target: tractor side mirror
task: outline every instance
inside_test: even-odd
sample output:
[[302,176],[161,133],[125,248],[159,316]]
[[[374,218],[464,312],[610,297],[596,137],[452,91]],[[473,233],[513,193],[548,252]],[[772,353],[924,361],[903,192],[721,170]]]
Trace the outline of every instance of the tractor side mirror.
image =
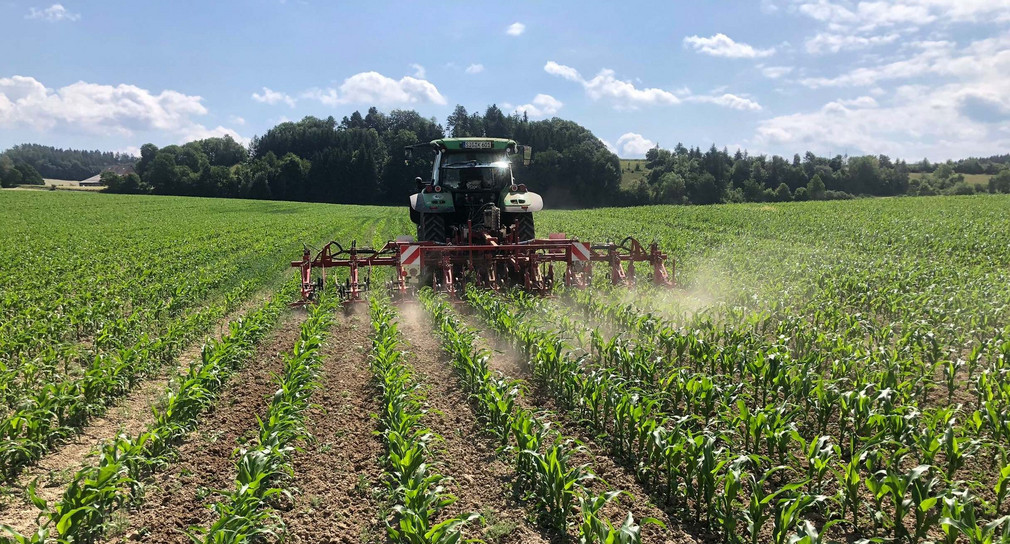
[[413,148],[411,147],[405,147],[404,150],[404,164],[408,166],[413,157]]
[[517,152],[522,158],[522,164],[525,166],[529,166],[531,162],[532,147],[527,145],[521,145],[517,151]]

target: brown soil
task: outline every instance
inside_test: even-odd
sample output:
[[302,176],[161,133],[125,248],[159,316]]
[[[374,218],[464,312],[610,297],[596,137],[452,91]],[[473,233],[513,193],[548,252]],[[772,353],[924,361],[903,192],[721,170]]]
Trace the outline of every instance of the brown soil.
[[608,455],[605,446],[599,444],[579,425],[566,416],[565,410],[558,408],[551,397],[550,393],[533,383],[531,370],[525,358],[517,353],[507,341],[496,338],[492,331],[485,329],[476,314],[463,318],[467,326],[479,331],[488,339],[489,347],[496,351],[491,367],[509,378],[522,380],[530,393],[518,402],[525,407],[537,411],[540,420],[547,423],[567,437],[575,439],[583,445],[584,452],[575,456],[576,462],[589,464],[593,473],[600,479],[591,485],[591,490],[598,492],[607,488],[627,492],[611,503],[604,512],[615,525],[619,525],[628,512],[632,512],[637,522],[649,517],[662,521],[665,527],[650,524],[642,525],[642,540],[647,543],[680,544],[719,541],[717,536],[705,533],[704,529],[689,527],[689,521],[676,518],[656,506],[649,493],[636,479],[633,472],[618,464]]
[[466,512],[486,513],[485,527],[473,526],[464,532],[467,538],[480,537],[490,542],[509,543],[532,543],[549,541],[544,532],[528,521],[525,505],[515,497],[511,487],[514,470],[496,455],[495,448],[483,434],[483,430],[470,407],[465,393],[460,390],[450,364],[422,311],[415,306],[406,306],[401,309],[400,330],[409,351],[407,360],[426,389],[426,416],[422,422],[443,439],[433,447],[438,453],[436,462],[441,473],[454,479],[446,486],[459,500],[447,508],[444,516],[450,516]]
[[125,397],[109,408],[102,416],[92,419],[79,433],[43,457],[34,465],[25,469],[9,487],[10,494],[5,503],[0,504],[0,513],[8,524],[21,530],[34,525],[37,510],[28,499],[26,489],[33,481],[38,480],[37,495],[50,503],[60,498],[76,472],[90,465],[101,446],[121,434],[136,436],[148,428],[154,421],[152,409],[164,400],[166,391],[177,381],[179,376],[186,373],[192,363],[200,358],[203,346],[210,337],[219,340],[228,333],[228,323],[265,301],[267,294],[261,292],[221,319],[209,335],[187,347],[174,361],[175,365],[158,369],[155,376],[142,382]]
[[368,317],[358,315],[343,319],[332,329],[322,352],[323,364],[319,388],[313,395],[314,405],[307,415],[307,429],[313,438],[293,458],[293,485],[296,489],[291,508],[280,514],[287,528],[287,541],[293,544],[363,542],[380,541],[385,530],[380,518],[383,470],[378,461],[383,449],[380,439],[372,433],[378,428],[373,416],[378,410],[378,394],[369,382],[371,375],[368,365],[369,333]]
[[306,313],[295,310],[283,316],[275,329],[263,340],[248,364],[234,376],[219,397],[213,410],[207,414],[184,444],[179,447],[177,460],[148,484],[143,503],[128,513],[119,535],[111,534],[107,542],[123,542],[138,541],[164,543],[189,543],[185,530],[194,526],[206,527],[217,517],[206,505],[213,501],[212,491],[233,489],[235,470],[233,455],[236,449],[255,437],[257,430],[257,416],[262,417],[266,413],[267,401],[277,388],[275,377],[283,369],[283,354],[289,351],[297,338]]

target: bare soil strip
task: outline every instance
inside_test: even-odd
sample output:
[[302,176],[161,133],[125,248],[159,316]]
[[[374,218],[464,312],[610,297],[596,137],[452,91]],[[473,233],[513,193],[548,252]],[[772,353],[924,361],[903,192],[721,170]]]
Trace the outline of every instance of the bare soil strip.
[[[514,496],[511,486],[515,474],[514,469],[497,457],[494,447],[483,436],[483,428],[477,421],[465,394],[459,388],[450,363],[422,310],[416,306],[404,306],[400,311],[400,330],[409,351],[407,361],[416,373],[417,377],[427,388],[425,424],[444,439],[433,447],[439,452],[436,458],[441,473],[454,479],[448,486],[458,500],[448,508],[448,516],[466,512],[486,513],[487,520],[481,537],[489,542],[506,543],[528,543],[549,542],[543,533],[528,521],[525,505]],[[480,528],[472,527],[465,533],[469,537],[477,536]]]
[[476,315],[462,315],[467,326],[480,332],[487,343],[487,347],[495,352],[488,364],[491,369],[500,372],[508,378],[522,381],[528,389],[528,394],[518,402],[525,407],[537,411],[541,421],[548,422],[565,436],[577,439],[585,447],[585,452],[574,459],[579,463],[588,463],[599,480],[590,486],[595,492],[610,488],[627,492],[608,506],[605,512],[615,525],[620,525],[628,511],[632,512],[639,523],[644,518],[651,517],[662,521],[666,527],[649,524],[642,525],[642,540],[646,543],[681,544],[692,544],[709,541],[711,536],[686,526],[686,522],[669,515],[654,503],[648,491],[637,481],[633,472],[616,463],[609,455],[605,446],[597,443],[566,411],[555,404],[550,392],[538,387],[534,381],[528,362],[505,341],[500,339],[480,321]]
[[320,386],[313,395],[314,405],[307,414],[307,429],[313,438],[292,458],[294,473],[292,481],[296,489],[290,509],[280,513],[287,528],[287,542],[294,544],[359,543],[383,541],[385,529],[380,518],[383,491],[382,470],[379,459],[383,451],[381,440],[374,433],[378,424],[373,416],[378,410],[377,395],[370,383],[371,374],[368,366],[369,338],[369,321],[366,313],[359,312],[352,316],[342,318],[332,330],[323,348]]
[[283,354],[290,350],[298,336],[305,313],[300,309],[283,315],[275,328],[262,342],[249,362],[234,376],[218,398],[214,409],[206,415],[196,431],[179,447],[177,460],[148,484],[143,503],[117,522],[108,535],[108,542],[123,542],[138,541],[164,543],[189,543],[185,530],[192,526],[206,526],[217,516],[205,505],[212,500],[211,491],[233,488],[235,471],[233,454],[236,448],[254,438],[257,432],[257,417],[262,417],[277,386],[275,378],[283,369]]
[[16,517],[18,511],[26,510],[32,515],[32,521],[37,510],[28,499],[26,491],[29,484],[38,479],[37,494],[48,502],[59,499],[76,472],[90,464],[91,459],[101,446],[121,434],[137,436],[155,421],[152,408],[162,401],[169,386],[182,374],[186,373],[192,363],[201,357],[202,349],[208,338],[219,340],[228,333],[228,323],[264,302],[269,296],[269,292],[265,291],[254,296],[219,321],[211,333],[188,347],[175,359],[174,364],[158,369],[153,377],[142,381],[129,393],[107,409],[104,415],[92,419],[79,433],[44,456],[35,464],[25,469],[9,487],[10,494],[5,502],[0,504],[0,518]]

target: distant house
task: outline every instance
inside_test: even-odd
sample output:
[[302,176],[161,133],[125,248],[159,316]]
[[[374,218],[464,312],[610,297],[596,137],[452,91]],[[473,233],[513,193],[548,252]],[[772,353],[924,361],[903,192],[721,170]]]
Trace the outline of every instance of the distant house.
[[84,187],[95,187],[102,186],[100,179],[100,174],[86,179],[79,182],[79,186]]
[[[112,172],[120,176],[129,174],[135,172],[134,168],[132,164],[121,164],[108,167],[103,170],[102,173],[107,172]],[[78,183],[82,187],[97,187],[102,186],[101,179],[101,173],[81,181]]]

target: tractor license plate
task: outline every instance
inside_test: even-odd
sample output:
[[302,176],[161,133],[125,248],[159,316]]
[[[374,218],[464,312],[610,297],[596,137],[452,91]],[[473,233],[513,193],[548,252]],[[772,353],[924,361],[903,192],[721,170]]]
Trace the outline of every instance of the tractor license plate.
[[466,149],[492,149],[492,141],[465,141],[461,143],[461,148]]

